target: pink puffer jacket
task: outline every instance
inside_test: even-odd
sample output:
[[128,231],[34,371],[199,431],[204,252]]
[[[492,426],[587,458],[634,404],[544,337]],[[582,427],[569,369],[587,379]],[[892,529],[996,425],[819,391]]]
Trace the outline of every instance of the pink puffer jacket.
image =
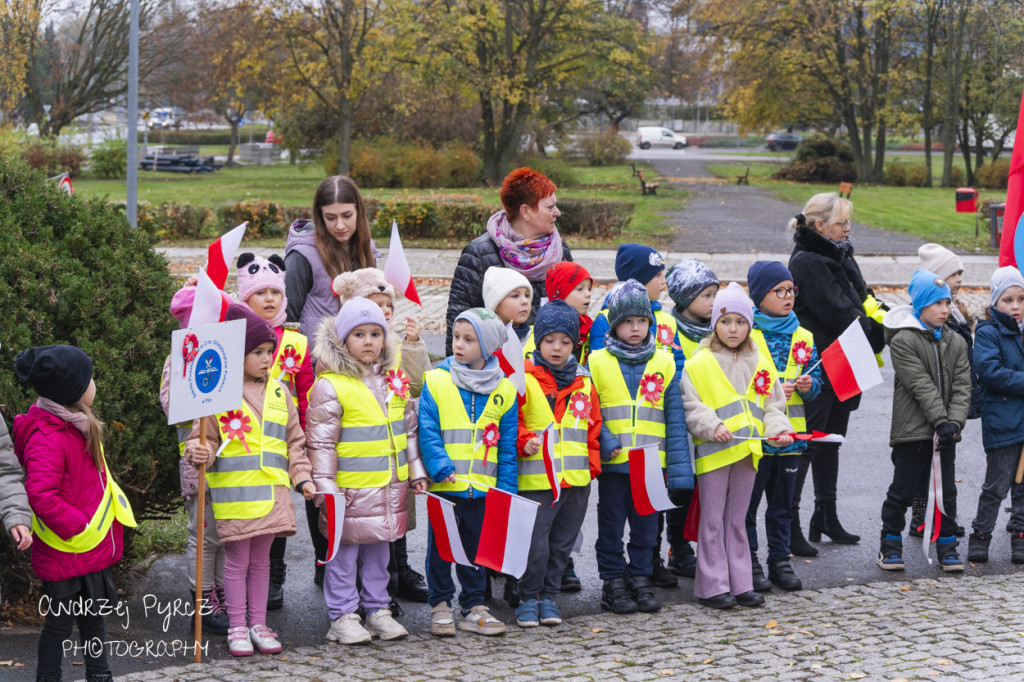
[[[392,478],[388,487],[340,490],[345,493],[346,508],[341,541],[345,544],[366,544],[384,541],[393,541],[404,536],[408,528],[407,492],[411,483],[428,479],[419,455],[417,405],[415,401],[409,401],[405,411],[409,481],[397,480],[397,464],[392,456]],[[313,480],[318,492],[340,492],[336,479],[338,457],[335,444],[339,442],[344,396],[341,401],[327,380],[317,380],[310,393],[306,416],[306,445],[313,471]],[[361,378],[375,396],[382,410],[387,393],[385,372],[395,361],[395,337],[389,333],[387,344],[372,372],[367,372],[364,365],[351,356],[338,338],[334,328],[334,317],[324,318],[318,330],[314,350],[320,372],[328,371],[356,378]],[[326,518],[320,513],[320,529],[326,536]],[[323,505],[323,495],[317,495],[317,505]]]

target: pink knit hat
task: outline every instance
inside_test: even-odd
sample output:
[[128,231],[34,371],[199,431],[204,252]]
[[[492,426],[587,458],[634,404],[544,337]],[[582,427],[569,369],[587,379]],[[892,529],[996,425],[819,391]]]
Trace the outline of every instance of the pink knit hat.
[[712,330],[716,326],[718,321],[724,314],[733,313],[738,314],[746,320],[749,326],[753,326],[753,303],[742,287],[735,282],[731,282],[727,287],[719,290],[714,299],[711,322]]
[[278,289],[282,294],[283,298],[277,314],[274,319],[269,321],[274,327],[282,325],[286,319],[287,298],[284,275],[285,271],[285,262],[278,254],[273,254],[267,259],[248,252],[241,254],[237,259],[238,295],[239,301],[243,304],[248,306],[248,300],[254,293],[266,289]]
[[[187,286],[181,288],[173,295],[169,311],[178,321],[181,328],[187,328],[194,302],[196,286]],[[223,300],[230,304],[234,302],[226,292],[221,291],[221,295]]]
[[394,309],[396,294],[393,285],[386,279],[382,270],[375,268],[365,268],[349,272],[342,273],[333,279],[332,288],[333,292],[339,299],[340,304],[343,305],[348,301],[358,298],[365,298],[372,294],[385,294],[389,299]]

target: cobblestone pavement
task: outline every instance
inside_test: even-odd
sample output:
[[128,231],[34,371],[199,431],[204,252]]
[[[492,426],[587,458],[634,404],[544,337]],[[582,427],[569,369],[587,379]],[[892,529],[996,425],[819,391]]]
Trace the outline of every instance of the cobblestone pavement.
[[464,633],[453,639],[435,639],[417,632],[404,641],[354,648],[331,644],[286,649],[284,654],[173,667],[118,677],[123,680],[220,680],[228,682],[264,679],[345,680],[359,679],[560,680],[645,680],[686,678],[696,680],[860,680],[1019,680],[1024,674],[1024,612],[1006,608],[1006,599],[1024,590],[1022,575],[923,579],[899,583],[878,583],[770,596],[766,607],[718,612],[691,604],[670,605],[658,613],[617,616],[604,613],[573,619],[556,628],[519,629],[513,625],[504,637],[490,639]]

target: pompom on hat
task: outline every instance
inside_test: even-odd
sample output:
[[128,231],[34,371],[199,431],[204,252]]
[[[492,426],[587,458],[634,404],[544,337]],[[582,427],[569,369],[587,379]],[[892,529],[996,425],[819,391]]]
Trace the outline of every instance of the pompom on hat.
[[395,307],[396,293],[392,284],[388,282],[382,270],[375,268],[365,268],[353,271],[341,273],[332,281],[332,291],[339,299],[341,305],[356,298],[366,298],[373,294],[383,294],[388,297],[393,308]]

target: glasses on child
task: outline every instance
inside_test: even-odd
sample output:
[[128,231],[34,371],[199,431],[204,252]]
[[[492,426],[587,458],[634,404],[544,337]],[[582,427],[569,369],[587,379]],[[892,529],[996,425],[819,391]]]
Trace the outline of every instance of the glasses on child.
[[799,288],[795,286],[788,288],[779,288],[772,290],[775,295],[780,299],[785,299],[789,297],[795,298],[799,292]]

